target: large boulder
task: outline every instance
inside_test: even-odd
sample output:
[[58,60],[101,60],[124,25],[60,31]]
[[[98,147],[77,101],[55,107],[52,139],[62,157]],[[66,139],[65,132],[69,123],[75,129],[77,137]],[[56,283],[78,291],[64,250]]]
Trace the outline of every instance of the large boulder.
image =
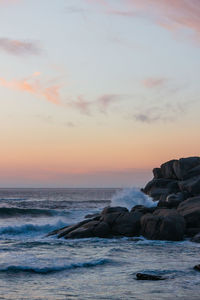
[[145,237],[149,239],[156,240],[165,240],[178,241],[183,239],[185,230],[185,222],[183,217],[174,209],[158,209],[152,214],[145,214],[141,219],[141,234]]
[[200,196],[196,196],[198,197],[193,197],[186,200],[179,204],[178,208],[177,209],[178,213],[184,217],[185,219],[187,228],[196,228],[200,227]]
[[200,157],[189,157],[187,158],[182,158],[178,160],[174,161],[173,166],[174,172],[176,176],[179,180],[183,180],[187,178],[187,175],[189,171],[193,168],[198,167],[196,166],[200,165]]
[[114,224],[113,224],[111,229],[113,235],[132,236],[136,236],[140,234],[140,220],[143,215],[143,213],[138,211],[134,211],[132,212],[126,212],[118,216],[115,220]]

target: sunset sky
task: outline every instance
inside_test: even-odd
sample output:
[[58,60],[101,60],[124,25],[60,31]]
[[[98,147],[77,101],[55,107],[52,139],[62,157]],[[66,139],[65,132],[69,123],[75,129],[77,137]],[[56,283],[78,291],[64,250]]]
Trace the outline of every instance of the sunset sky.
[[151,169],[170,159],[198,155],[200,151],[200,29],[200,0],[194,0],[25,0],[0,0],[0,134],[1,138],[0,151],[0,187],[112,187],[141,186],[151,178]]

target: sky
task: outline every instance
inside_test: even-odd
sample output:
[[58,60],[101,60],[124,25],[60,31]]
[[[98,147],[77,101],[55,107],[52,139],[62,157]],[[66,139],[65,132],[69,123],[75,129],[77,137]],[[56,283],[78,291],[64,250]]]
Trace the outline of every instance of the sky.
[[1,138],[0,149],[0,187],[116,187],[143,186],[152,176],[152,169],[171,159],[199,155],[200,149],[200,103],[199,99],[200,91],[200,0],[57,0],[0,0],[0,134]]

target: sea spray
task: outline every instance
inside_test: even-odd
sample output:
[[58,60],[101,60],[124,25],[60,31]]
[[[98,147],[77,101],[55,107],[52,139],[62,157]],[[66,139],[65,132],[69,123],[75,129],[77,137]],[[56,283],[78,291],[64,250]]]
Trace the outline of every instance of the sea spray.
[[146,207],[153,207],[157,206],[157,202],[155,202],[147,195],[146,195],[137,188],[126,188],[114,195],[111,200],[111,206],[120,206],[125,207],[130,210],[130,209],[136,205],[142,205]]

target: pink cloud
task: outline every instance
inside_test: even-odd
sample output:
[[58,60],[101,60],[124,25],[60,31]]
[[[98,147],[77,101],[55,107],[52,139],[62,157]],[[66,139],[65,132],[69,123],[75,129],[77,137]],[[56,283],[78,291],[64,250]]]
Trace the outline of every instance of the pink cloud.
[[22,56],[20,55],[38,55],[40,52],[40,50],[38,46],[34,43],[29,41],[17,40],[5,38],[0,38],[0,50],[2,50],[10,54]]
[[27,79],[17,80],[16,79],[9,81],[4,78],[0,77],[0,86],[13,90],[16,90],[36,95],[37,97],[41,98],[41,97],[54,104],[60,105],[61,104],[60,93],[59,94],[60,87],[59,85],[43,86],[43,84],[37,79],[35,79],[35,75],[36,73],[38,77],[39,76],[39,72],[35,72],[31,77]]
[[142,83],[145,87],[149,88],[160,87],[164,85],[166,81],[166,79],[164,78],[146,78],[146,79],[142,81]]
[[120,95],[112,94],[105,94],[101,96],[97,99],[97,105],[99,105],[100,111],[105,113],[112,103],[116,103],[121,97]]
[[76,109],[81,113],[84,114],[89,115],[91,114],[90,109],[90,108],[93,103],[87,100],[86,101],[82,95],[79,95],[75,101],[68,102],[68,106],[72,107]]
[[96,3],[101,4],[106,14],[120,15],[126,17],[133,17],[138,15],[149,18],[158,24],[166,29],[171,31],[175,31],[179,29],[187,29],[191,30],[199,42],[200,40],[200,5],[199,0],[149,0],[119,0],[116,4],[113,4],[111,8],[105,5],[105,1],[97,0],[99,1],[93,1],[85,0],[89,3]]

